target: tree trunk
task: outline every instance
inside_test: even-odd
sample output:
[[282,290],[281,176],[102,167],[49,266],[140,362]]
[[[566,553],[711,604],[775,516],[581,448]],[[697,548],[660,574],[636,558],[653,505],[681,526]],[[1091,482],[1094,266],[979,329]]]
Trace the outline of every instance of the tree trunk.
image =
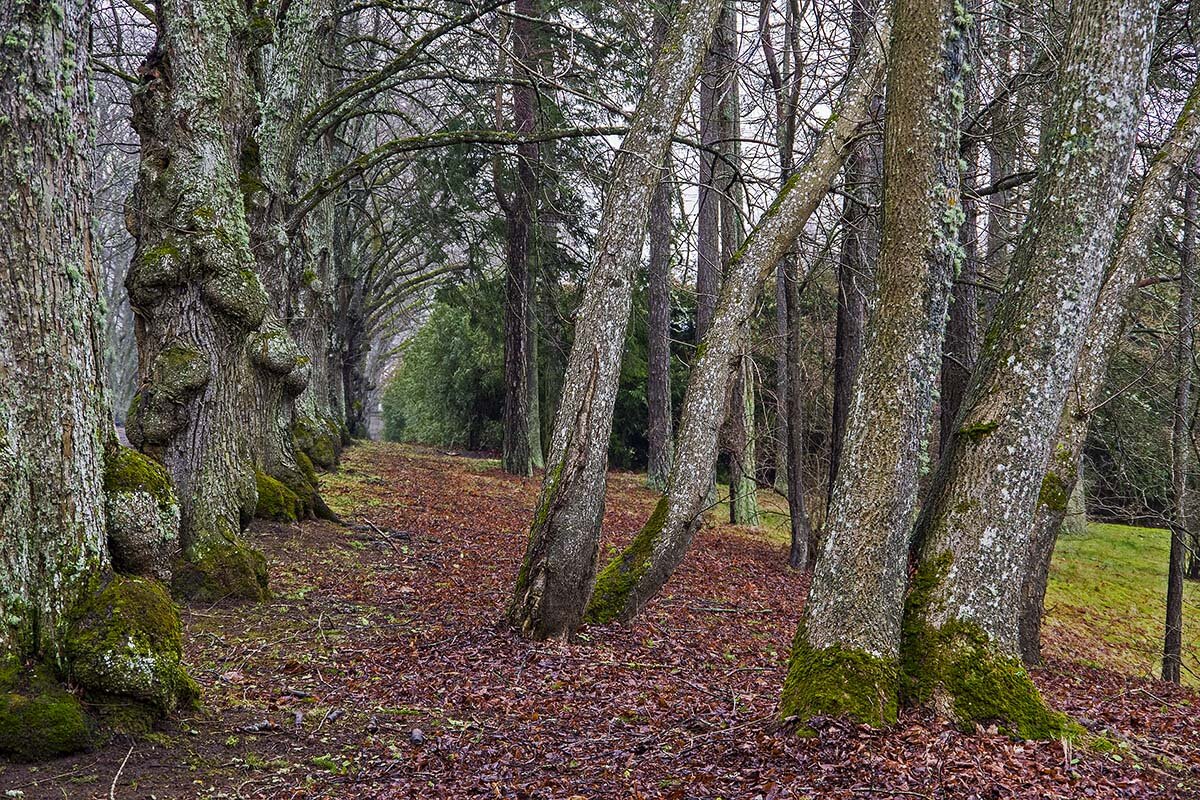
[[[538,247],[536,240],[537,165],[540,146],[536,143],[523,143],[516,146],[515,172],[516,178],[511,198],[507,204],[507,254],[505,282],[504,331],[505,397],[504,402],[502,463],[506,472],[523,476],[532,475],[529,421],[531,414],[531,368],[537,369],[531,357],[533,280],[532,262]],[[536,127],[536,91],[532,83],[537,74],[532,70],[536,32],[534,18],[538,12],[536,0],[517,0],[512,28],[513,73],[520,81],[512,86],[512,127],[522,137],[533,133]]]
[[[89,746],[93,728],[76,693],[124,709],[123,713],[166,712],[195,697],[195,686],[180,666],[179,617],[165,590],[155,580],[112,575],[108,540],[126,521],[141,535],[175,536],[174,496],[163,467],[116,444],[103,376],[100,289],[92,238],[93,209],[89,153],[95,116],[92,105],[90,4],[69,0],[63,3],[6,3],[0,7],[0,27],[7,37],[0,59],[0,263],[0,751],[29,761],[57,757]],[[60,686],[59,678],[70,679],[73,693]]]
[[1030,528],[1068,386],[1097,296],[1127,177],[1155,25],[1156,4],[1132,0],[1083,0],[1072,5],[1064,62],[1045,127],[1030,219],[1011,261],[1008,281],[984,341],[977,367],[916,530],[919,563],[906,606],[904,652],[906,694],[915,702],[934,702],[941,712],[963,724],[997,718],[1026,738],[1055,737],[1063,732],[1063,718],[1048,711],[1018,659],[1019,588],[1026,572]]
[[247,344],[266,316],[269,299],[255,271],[239,177],[255,110],[247,63],[260,26],[241,5],[225,0],[174,0],[159,4],[159,39],[141,69],[142,80],[133,97],[133,123],[141,141],[141,168],[127,220],[137,243],[127,283],[136,316],[140,357],[139,386],[126,425],[131,442],[166,465],[178,489],[181,511],[181,540],[186,565],[176,575],[177,589],[188,595],[207,598],[231,596],[259,599],[265,595],[266,575],[264,557],[244,543],[239,532],[254,512],[257,496],[251,456],[240,423],[242,388],[248,381]]
[[960,222],[958,159],[959,112],[953,98],[960,96],[964,30],[953,3],[942,0],[899,0],[895,10],[884,118],[882,241],[869,308],[870,323],[854,384],[840,463],[804,616],[796,636],[781,701],[781,713],[803,720],[819,714],[845,715],[873,725],[893,721],[897,713],[896,671],[908,540],[915,511],[918,480],[928,461],[927,447],[953,262],[958,256],[957,229]]
[[722,0],[688,0],[677,9],[651,73],[637,112],[613,164],[595,244],[596,258],[588,277],[552,433],[548,464],[508,619],[525,635],[537,639],[568,636],[579,624],[593,585],[606,482],[607,453],[632,293],[632,279],[644,246],[650,198],[660,176],[659,168],[695,83]]
[[[844,199],[841,219],[842,239],[838,268],[838,302],[835,334],[834,389],[830,441],[830,459],[828,489],[832,493],[841,458],[847,416],[852,400],[851,393],[863,347],[871,277],[879,252],[879,212],[872,206],[877,206],[882,175],[882,155],[877,141],[865,138],[856,144],[845,169],[845,183],[850,196]],[[873,0],[854,0],[851,21],[851,56],[856,57],[870,28],[870,20],[877,2]],[[872,121],[878,121],[882,104],[881,96],[872,100]]]
[[[1188,503],[1188,457],[1191,445],[1190,417],[1194,340],[1193,302],[1197,214],[1197,194],[1194,176],[1189,176],[1185,189],[1183,253],[1180,262],[1181,268],[1176,335],[1176,362],[1177,378],[1172,426],[1171,451],[1172,506],[1169,524],[1171,539],[1168,574],[1162,680],[1179,684],[1181,677],[1183,606],[1183,549],[1190,527],[1187,515]],[[1197,558],[1193,551],[1192,560]]]
[[647,401],[648,409],[648,484],[657,491],[665,491],[671,467],[673,446],[670,366],[671,280],[670,271],[671,219],[671,187],[665,169],[651,200],[649,229]]
[[881,19],[872,45],[855,64],[833,118],[814,153],[780,191],[730,265],[710,329],[699,347],[689,380],[681,416],[668,493],[631,543],[602,570],[588,608],[588,620],[595,623],[630,619],[661,589],[685,554],[695,532],[708,495],[712,471],[717,456],[718,436],[726,411],[728,390],[741,352],[741,340],[763,282],[774,273],[777,263],[788,253],[844,163],[849,147],[867,114],[867,103],[882,73],[883,53],[875,42],[887,36],[887,19]]
[[804,570],[811,567],[815,551],[814,535],[806,505],[804,473],[805,432],[805,398],[800,389],[800,379],[806,347],[801,337],[802,321],[800,302],[802,283],[798,259],[793,252],[783,259],[786,269],[787,326],[786,356],[789,378],[786,412],[788,503],[790,515],[790,542],[788,563],[793,569]]
[[1056,437],[1034,513],[1021,592],[1019,623],[1020,650],[1025,665],[1033,666],[1040,662],[1040,634],[1044,597],[1055,543],[1063,524],[1067,503],[1077,482],[1091,412],[1100,401],[1109,362],[1124,337],[1128,306],[1138,281],[1151,263],[1150,250],[1185,165],[1190,163],[1200,145],[1200,80],[1195,82],[1168,139],[1156,155],[1132,204],[1128,222],[1115,249],[1102,290],[1089,320],[1070,387],[1060,415]]

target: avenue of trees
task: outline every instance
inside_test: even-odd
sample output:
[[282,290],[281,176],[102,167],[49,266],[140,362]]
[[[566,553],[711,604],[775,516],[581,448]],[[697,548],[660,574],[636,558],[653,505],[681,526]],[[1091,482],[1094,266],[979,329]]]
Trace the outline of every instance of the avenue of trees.
[[[1056,539],[1093,515],[1166,527],[1172,533],[1162,678],[1181,680],[1182,582],[1200,577],[1193,295],[1200,119],[1197,17],[1182,0],[881,0],[620,2],[313,0],[254,5],[226,0],[18,0],[0,3],[0,529],[0,752],[35,759],[85,748],[100,727],[131,729],[196,702],[200,689],[184,670],[177,602],[264,601],[271,589],[266,561],[247,530],[252,518],[335,520],[317,480],[355,439],[375,436],[499,454],[503,470],[542,482],[524,559],[503,618],[518,637],[564,641],[586,625],[630,622],[665,587],[686,555],[707,510],[724,502],[730,523],[760,525],[760,494],[777,493],[789,511],[789,567],[812,578],[781,692],[780,717],[800,723],[822,714],[887,725],[903,704],[926,705],[962,726],[991,721],[1024,738],[1067,738],[1075,724],[1045,704],[1026,671],[1039,663],[1044,593]],[[660,497],[654,511],[611,558],[599,549],[608,468],[639,469]]]

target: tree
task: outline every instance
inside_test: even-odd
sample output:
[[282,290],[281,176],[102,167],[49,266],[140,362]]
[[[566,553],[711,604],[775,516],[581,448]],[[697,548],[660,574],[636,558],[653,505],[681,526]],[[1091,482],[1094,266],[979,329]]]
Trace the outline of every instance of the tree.
[[138,323],[139,385],[126,422],[130,441],[166,466],[179,492],[184,565],[175,578],[180,591],[197,596],[262,598],[266,593],[265,559],[243,541],[239,530],[252,517],[257,501],[255,473],[240,418],[249,365],[247,349],[266,318],[271,301],[256,271],[240,180],[255,107],[248,65],[255,47],[264,44],[272,25],[231,0],[169,0],[158,5],[158,38],[142,69],[142,80],[133,97],[133,122],[141,142],[139,177],[127,220],[137,244],[126,284]]
[[0,9],[0,24],[7,33],[0,65],[0,207],[0,441],[0,681],[0,750],[27,758],[48,758],[86,747],[92,735],[80,701],[59,685],[67,677],[90,697],[106,695],[128,701],[133,711],[164,712],[194,697],[195,687],[179,664],[179,616],[163,588],[153,579],[113,575],[109,541],[120,518],[158,532],[158,511],[168,511],[174,498],[162,467],[116,444],[103,377],[99,276],[91,238],[92,202],[88,148],[93,118],[90,54],[80,45],[90,40],[90,5],[79,1],[59,4],[7,4]]
[[1190,432],[1192,376],[1194,351],[1193,284],[1195,260],[1197,214],[1197,196],[1194,176],[1190,174],[1185,189],[1184,212],[1184,231],[1176,332],[1176,365],[1177,377],[1171,441],[1172,513],[1169,521],[1170,539],[1164,646],[1161,675],[1163,680],[1179,684],[1181,678],[1184,554],[1188,546],[1188,464],[1191,445]]
[[537,639],[566,636],[578,625],[592,587],[602,514],[607,449],[632,291],[632,275],[641,256],[646,230],[649,204],[669,142],[698,75],[700,64],[721,5],[720,0],[687,0],[679,5],[650,73],[640,104],[613,165],[597,236],[596,259],[589,274],[554,424],[547,467],[509,617],[522,634]]
[[1031,524],[1058,422],[1100,284],[1126,182],[1154,34],[1157,4],[1130,0],[1091,0],[1072,4],[1064,57],[1044,131],[1030,215],[1012,258],[1008,280],[983,343],[979,360],[916,529],[914,549],[919,559],[905,609],[903,653],[907,696],[915,702],[935,702],[941,712],[961,722],[997,718],[1027,738],[1057,737],[1064,730],[1062,717],[1048,712],[1018,659],[1018,588],[1025,574]]
[[706,500],[717,455],[718,437],[726,410],[727,393],[739,364],[747,322],[754,308],[762,283],[775,272],[776,266],[789,251],[845,161],[850,146],[867,116],[867,104],[882,74],[883,52],[877,41],[886,37],[889,22],[885,14],[877,23],[878,33],[858,58],[818,147],[782,188],[730,264],[711,325],[703,339],[689,379],[676,440],[675,455],[668,491],[637,535],[600,573],[586,615],[592,623],[631,619],[660,590],[685,555],[695,533]]
[[1055,435],[1056,439],[1042,482],[1029,539],[1028,564],[1023,574],[1019,628],[1021,658],[1031,667],[1040,661],[1040,635],[1043,605],[1053,551],[1079,477],[1079,469],[1091,419],[1102,399],[1105,377],[1125,331],[1129,305],[1149,261],[1150,250],[1184,168],[1200,146],[1200,80],[1196,80],[1182,106],[1169,138],[1157,152],[1130,208],[1129,217],[1113,253],[1103,285],[1090,318]]
[[956,14],[956,4],[937,0],[899,0],[890,45],[884,123],[882,239],[869,310],[871,320],[855,380],[840,463],[804,616],[795,638],[781,701],[781,713],[803,720],[818,714],[841,714],[876,724],[894,720],[897,712],[897,666],[907,550],[922,465],[928,463],[928,437],[953,260],[959,257],[957,230],[962,218],[958,190],[958,110],[966,19]]
[[649,485],[660,491],[665,491],[673,457],[673,448],[670,368],[671,304],[670,248],[672,227],[671,206],[671,186],[664,168],[664,175],[658,182],[651,200],[649,215],[648,312],[647,408],[648,456],[647,476]]

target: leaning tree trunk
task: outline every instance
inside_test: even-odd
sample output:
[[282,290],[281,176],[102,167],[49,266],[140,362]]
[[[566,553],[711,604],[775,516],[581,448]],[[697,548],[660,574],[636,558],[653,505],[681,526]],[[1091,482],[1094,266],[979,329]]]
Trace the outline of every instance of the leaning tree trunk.
[[665,491],[672,461],[672,420],[670,371],[671,301],[670,291],[671,187],[665,171],[655,188],[650,207],[649,234],[647,395],[648,417],[648,484],[657,491]]
[[1191,446],[1190,417],[1194,343],[1193,299],[1197,214],[1196,180],[1188,179],[1185,192],[1184,247],[1182,255],[1176,333],[1176,389],[1172,423],[1171,456],[1172,505],[1169,526],[1171,539],[1169,560],[1164,644],[1161,676],[1163,680],[1179,684],[1181,677],[1183,608],[1184,549],[1189,530],[1188,509],[1188,458]]
[[[7,3],[0,6],[0,27],[7,37],[0,58],[0,257],[0,752],[28,760],[56,757],[89,746],[92,727],[76,694],[103,701],[98,710],[120,706],[130,719],[169,711],[194,697],[195,686],[180,667],[178,614],[162,586],[152,579],[113,575],[108,538],[133,526],[135,537],[174,536],[173,496],[163,468],[116,443],[103,377],[100,289],[91,233],[93,219],[89,156],[94,116],[89,55],[91,4],[70,0],[63,3]],[[59,678],[69,678],[75,693],[63,690]]]
[[1072,5],[1064,62],[1046,124],[1030,218],[1012,260],[1008,282],[984,341],[978,364],[915,533],[919,563],[906,604],[903,648],[906,694],[914,703],[932,702],[941,713],[963,724],[995,718],[1027,739],[1061,735],[1065,720],[1048,711],[1018,658],[1018,591],[1026,569],[1031,522],[1068,387],[1097,297],[1128,173],[1155,26],[1156,4],[1135,0],[1082,0]]
[[270,302],[255,269],[238,175],[256,110],[247,65],[257,32],[270,29],[233,0],[165,0],[157,7],[160,24],[157,43],[142,66],[140,83],[133,97],[133,123],[142,143],[139,177],[126,219],[137,244],[126,283],[136,315],[140,360],[139,385],[127,421],[128,438],[140,449],[166,464],[179,492],[184,567],[176,575],[177,588],[190,596],[262,598],[266,589],[265,561],[239,536],[258,499],[252,462],[239,420],[242,388],[248,379],[247,343],[263,321]]
[[898,0],[891,43],[884,123],[882,241],[870,303],[870,323],[853,389],[842,453],[802,623],[796,635],[781,701],[781,714],[803,721],[817,714],[843,714],[872,725],[892,721],[897,715],[897,662],[908,541],[916,508],[918,482],[929,457],[927,450],[952,267],[958,253],[957,229],[962,219],[958,191],[958,118],[965,31],[953,3],[942,0]]
[[674,15],[629,130],[614,161],[595,244],[596,260],[589,274],[554,423],[547,468],[508,618],[525,636],[541,639],[567,636],[579,625],[592,587],[603,511],[608,445],[631,300],[633,274],[641,258],[646,232],[649,203],[671,138],[692,92],[722,0],[683,0]]
[[[516,146],[514,189],[507,205],[507,255],[505,276],[504,341],[505,384],[503,422],[502,465],[507,473],[523,476],[532,476],[532,465],[530,432],[531,368],[537,369],[531,358],[532,332],[533,271],[531,264],[539,247],[536,241],[537,164],[539,157],[539,143],[524,142]],[[531,67],[535,54],[534,39],[536,35],[534,17],[538,12],[536,0],[517,0],[512,28],[513,72],[521,80],[512,86],[512,129],[520,136],[532,135],[536,126],[536,94]]]
[[[684,400],[668,492],[632,542],[601,571],[587,613],[588,620],[595,623],[632,619],[644,605],[664,585],[687,551],[705,506],[718,447],[718,435],[725,416],[727,394],[741,350],[741,340],[763,282],[772,275],[780,259],[794,247],[794,243],[841,168],[851,144],[867,114],[867,105],[883,70],[882,48],[873,43],[855,64],[833,118],[815,152],[782,189],[729,266],[712,325],[698,349]],[[888,26],[886,17],[878,23],[879,33],[869,41],[886,38]]]
[[1046,588],[1053,551],[1079,477],[1079,469],[1091,414],[1101,399],[1108,366],[1123,338],[1129,306],[1139,279],[1151,265],[1150,250],[1184,169],[1200,147],[1200,79],[1196,80],[1169,137],[1155,157],[1131,206],[1130,212],[1087,327],[1069,391],[1059,418],[1056,439],[1038,498],[1028,544],[1027,563],[1022,580],[1019,619],[1020,653],[1025,664],[1032,667],[1040,662],[1040,634]]

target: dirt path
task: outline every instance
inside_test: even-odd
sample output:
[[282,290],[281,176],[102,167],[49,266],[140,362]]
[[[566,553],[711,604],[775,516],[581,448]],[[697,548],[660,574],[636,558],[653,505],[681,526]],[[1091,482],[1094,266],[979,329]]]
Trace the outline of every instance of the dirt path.
[[[185,609],[189,665],[204,689],[205,708],[135,740],[120,737],[99,751],[37,767],[0,764],[0,789],[27,798],[283,798],[587,797],[740,798],[1199,797],[1200,751],[1196,694],[1060,662],[1036,675],[1048,698],[1114,747],[1113,753],[1065,749],[1061,743],[1020,743],[992,731],[967,736],[920,713],[906,713],[900,725],[884,733],[826,721],[816,739],[799,739],[776,725],[775,704],[804,589],[803,579],[785,569],[783,548],[729,528],[707,529],[667,591],[632,628],[588,629],[571,646],[523,644],[498,623],[517,567],[538,482],[507,477],[486,463],[390,445],[365,445],[348,450],[344,470],[326,480],[326,494],[350,525],[256,526],[252,535],[269,556],[275,599],[262,606],[222,605]],[[610,481],[605,549],[629,538],[653,505],[636,476],[617,474]]]

